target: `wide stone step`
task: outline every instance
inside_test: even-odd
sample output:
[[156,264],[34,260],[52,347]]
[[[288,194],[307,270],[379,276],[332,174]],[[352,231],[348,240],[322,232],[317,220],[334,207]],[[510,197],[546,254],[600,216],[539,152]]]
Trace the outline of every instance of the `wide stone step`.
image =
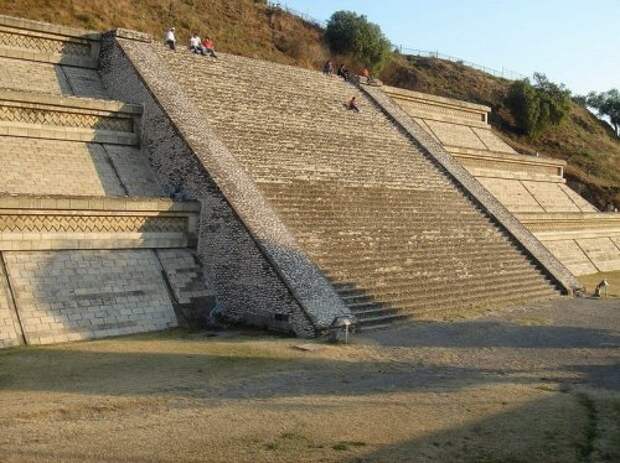
[[390,278],[396,275],[412,276],[432,273],[436,274],[447,273],[451,274],[454,270],[466,268],[471,274],[475,274],[487,268],[489,263],[494,269],[507,268],[528,268],[534,264],[528,260],[526,256],[516,254],[512,256],[506,256],[499,260],[493,255],[452,258],[448,256],[441,258],[435,258],[428,256],[411,261],[395,260],[391,262],[385,262],[380,265],[369,263],[347,266],[323,265],[319,266],[325,275],[330,279],[353,278],[363,281],[370,279]]
[[495,276],[485,277],[483,281],[470,280],[466,281],[453,281],[439,280],[430,282],[426,284],[413,281],[398,283],[392,283],[386,286],[365,289],[361,288],[357,288],[352,291],[338,291],[343,300],[351,307],[356,307],[376,303],[379,299],[383,300],[390,297],[396,297],[406,294],[418,294],[422,296],[428,296],[429,287],[440,288],[449,288],[451,292],[460,291],[468,292],[504,284],[507,282],[526,284],[537,284],[542,283],[546,285],[551,285],[551,283],[544,275],[526,270],[511,271]]
[[517,249],[511,247],[511,243],[507,237],[497,236],[489,238],[477,247],[481,240],[476,237],[467,236],[442,239],[427,240],[409,237],[386,241],[350,240],[319,239],[315,241],[305,240],[298,241],[303,244],[308,254],[314,259],[321,260],[326,262],[339,260],[354,261],[372,260],[378,256],[386,257],[396,255],[403,259],[412,259],[419,255],[423,256],[434,255],[438,257],[463,254],[485,254],[487,250],[507,251],[514,249],[514,255],[519,254]]
[[[446,285],[441,292],[441,286],[434,288],[419,289],[409,292],[379,294],[374,301],[352,303],[348,305],[352,312],[362,311],[376,307],[398,307],[412,303],[418,305],[438,303],[444,298],[457,303],[478,300],[495,299],[498,294],[510,293],[517,290],[521,290],[525,293],[534,290],[547,290],[551,293],[556,292],[549,281],[530,279],[518,280],[511,281],[496,281],[492,284],[486,285],[482,282],[474,282],[470,285],[461,284],[452,286]],[[434,289],[437,293],[430,293]]]
[[505,257],[512,257],[516,255],[527,257],[525,253],[513,248],[502,242],[495,244],[491,243],[483,248],[459,248],[455,250],[449,250],[432,248],[422,249],[416,249],[415,254],[403,256],[402,247],[391,253],[367,253],[362,252],[350,257],[341,257],[336,254],[331,253],[324,255],[314,255],[313,259],[317,264],[329,267],[340,266],[348,267],[352,265],[356,266],[366,263],[374,263],[378,266],[383,263],[388,263],[404,259],[406,263],[413,262],[418,259],[427,257],[446,258],[464,258],[481,256],[492,256],[500,260]]
[[489,284],[501,284],[514,281],[527,281],[531,283],[538,283],[551,284],[544,275],[533,268],[527,268],[512,267],[493,275],[485,273],[471,274],[465,277],[460,277],[448,274],[439,274],[433,273],[429,275],[410,276],[401,274],[400,278],[395,274],[393,278],[358,280],[340,280],[351,285],[349,286],[334,287],[341,296],[352,295],[366,295],[373,298],[391,295],[413,294],[417,292],[423,294],[434,294],[434,292],[466,292],[470,290],[474,291],[480,288],[484,288]]
[[[362,331],[375,327],[388,328],[394,325],[390,324],[395,321],[411,320],[417,317],[431,313],[441,314],[442,312],[455,310],[454,303],[447,303],[443,302],[432,306],[422,306],[418,305],[404,306],[400,307],[396,310],[388,309],[387,315],[372,316],[359,320],[358,327]],[[516,304],[524,303],[528,303],[560,297],[559,294],[542,289],[531,291],[526,295],[518,291],[506,294],[501,297],[485,301],[484,303],[476,302],[472,305],[459,304],[459,309],[482,309],[488,307],[503,307]]]
[[530,271],[535,274],[539,272],[535,264],[527,261],[509,260],[497,264],[491,260],[474,262],[469,266],[462,265],[457,267],[457,262],[444,261],[438,262],[428,262],[410,268],[395,266],[376,270],[369,268],[358,271],[354,268],[347,271],[330,273],[323,270],[325,276],[330,280],[336,289],[348,289],[350,284],[354,284],[360,288],[371,288],[411,282],[422,284],[427,281],[438,280],[454,281],[461,280],[472,280],[510,272]]
[[479,237],[490,235],[499,235],[499,231],[490,224],[478,223],[433,223],[411,222],[404,225],[391,227],[380,224],[366,226],[362,223],[345,223],[339,224],[334,222],[330,223],[315,221],[291,220],[283,219],[284,223],[290,228],[296,231],[302,241],[307,237],[312,238],[317,236],[328,237],[336,235],[337,239],[341,237],[351,237],[352,241],[355,237],[371,237],[384,242],[392,239],[401,240],[414,240],[420,237],[443,237],[466,236]]

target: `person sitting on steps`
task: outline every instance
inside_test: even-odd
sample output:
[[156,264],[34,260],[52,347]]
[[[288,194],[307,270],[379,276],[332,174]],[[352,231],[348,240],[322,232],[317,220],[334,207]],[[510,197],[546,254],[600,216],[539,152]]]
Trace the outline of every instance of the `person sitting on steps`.
[[172,50],[176,50],[176,44],[175,29],[176,28],[172,27],[166,31],[164,40],[166,45]]
[[328,60],[325,64],[323,68],[323,73],[326,75],[331,76],[333,73],[333,65],[331,60]]
[[337,75],[341,77],[346,81],[348,81],[349,77],[349,72],[347,68],[346,68],[344,64],[341,64],[339,68],[338,67]]
[[347,106],[348,111],[349,110],[353,110],[359,113],[360,111],[356,101],[356,97],[354,95],[349,102]]
[[217,57],[214,51],[214,44],[210,37],[206,36],[206,37],[202,43],[202,47],[205,52],[210,54],[211,57],[216,58],[218,58]]
[[190,41],[189,50],[194,53],[198,54],[199,53],[203,55],[205,54],[203,47],[202,48],[200,37],[195,33],[191,35]]

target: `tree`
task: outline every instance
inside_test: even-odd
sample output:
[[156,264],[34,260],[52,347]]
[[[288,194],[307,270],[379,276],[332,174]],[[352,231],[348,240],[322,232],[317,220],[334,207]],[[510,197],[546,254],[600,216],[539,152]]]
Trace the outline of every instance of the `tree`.
[[558,85],[552,82],[542,73],[534,73],[534,85],[527,79],[514,82],[510,89],[507,102],[516,121],[520,128],[527,134],[534,137],[545,131],[548,127],[560,124],[569,112],[570,106],[570,91],[562,84]]
[[377,24],[368,22],[366,16],[349,11],[337,11],[331,17],[326,27],[325,37],[332,52],[342,54],[350,54],[362,64],[376,72],[381,69],[390,53],[391,45]]
[[608,91],[600,93],[592,92],[588,94],[586,101],[589,106],[597,110],[599,116],[608,118],[614,129],[616,136],[620,136],[620,91],[616,89],[612,89]]

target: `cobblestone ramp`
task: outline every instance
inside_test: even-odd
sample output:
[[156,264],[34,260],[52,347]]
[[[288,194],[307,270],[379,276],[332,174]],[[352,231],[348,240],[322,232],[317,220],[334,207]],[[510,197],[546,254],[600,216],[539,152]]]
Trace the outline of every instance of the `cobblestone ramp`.
[[[422,312],[499,305],[555,296],[558,292],[536,264],[437,167],[356,87],[316,72],[228,55],[214,60],[179,51],[174,53],[152,43],[152,53],[164,62],[193,106],[198,109],[255,183],[304,251],[320,269],[363,326],[377,326]],[[349,112],[344,104],[355,95],[361,107],[361,113]]]

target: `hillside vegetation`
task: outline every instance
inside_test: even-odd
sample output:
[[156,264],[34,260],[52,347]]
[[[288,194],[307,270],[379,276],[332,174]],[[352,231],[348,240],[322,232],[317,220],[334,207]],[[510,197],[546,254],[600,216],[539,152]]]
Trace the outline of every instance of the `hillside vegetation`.
[[[226,52],[310,68],[319,68],[330,54],[324,40],[324,31],[319,27],[276,8],[270,8],[261,0],[132,0],[0,0],[0,13],[96,30],[105,30],[115,27],[123,27],[147,32],[158,38],[169,25],[175,24],[180,41],[185,41],[194,30],[200,34],[213,36],[218,49]],[[459,64],[432,58],[422,58],[393,55],[379,77],[389,85],[485,104],[494,108],[491,123],[517,151],[532,154],[538,153],[569,161],[566,173],[570,185],[603,210],[610,202],[620,208],[620,141],[609,127],[579,105],[572,102],[568,118],[559,126],[550,128],[536,138],[522,135],[505,103],[510,82]],[[352,65],[351,59],[335,57],[336,61],[343,60]]]

